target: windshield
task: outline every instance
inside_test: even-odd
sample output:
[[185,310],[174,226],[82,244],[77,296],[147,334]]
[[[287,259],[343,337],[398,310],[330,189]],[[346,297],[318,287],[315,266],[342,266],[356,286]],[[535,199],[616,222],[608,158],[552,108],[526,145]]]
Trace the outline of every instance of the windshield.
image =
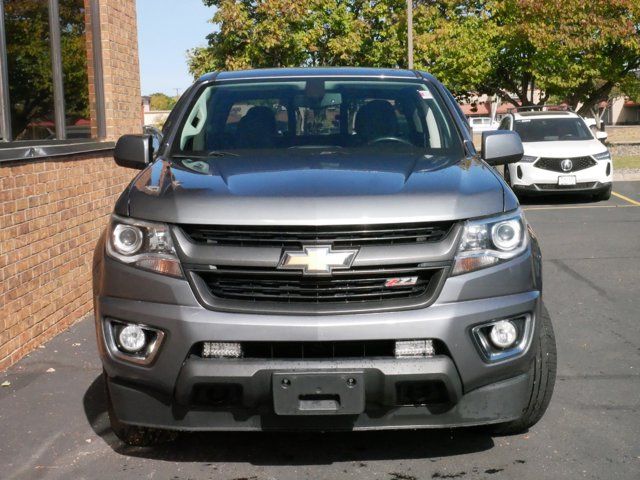
[[514,130],[520,135],[522,142],[568,141],[581,140],[593,140],[592,133],[581,118],[569,117],[571,118],[558,118],[528,119],[516,120],[514,124]]
[[183,120],[172,155],[241,155],[243,150],[251,150],[252,155],[259,154],[258,149],[268,154],[278,149],[331,149],[347,153],[352,149],[389,149],[461,156],[462,150],[461,141],[455,132],[453,123],[443,107],[425,84],[416,82],[403,82],[387,80],[344,80],[332,78],[311,78],[304,80],[289,80],[215,84],[202,91]]

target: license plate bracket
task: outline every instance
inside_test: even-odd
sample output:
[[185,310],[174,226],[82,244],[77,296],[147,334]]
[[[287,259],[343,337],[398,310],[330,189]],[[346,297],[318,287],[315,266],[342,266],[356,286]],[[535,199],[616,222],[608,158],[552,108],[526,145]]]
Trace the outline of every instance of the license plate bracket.
[[576,176],[570,175],[562,175],[558,177],[558,185],[561,186],[565,186],[576,185]]
[[356,415],[362,413],[365,405],[364,384],[364,375],[362,371],[347,371],[343,372],[275,372],[272,376],[272,385],[274,408],[276,415]]

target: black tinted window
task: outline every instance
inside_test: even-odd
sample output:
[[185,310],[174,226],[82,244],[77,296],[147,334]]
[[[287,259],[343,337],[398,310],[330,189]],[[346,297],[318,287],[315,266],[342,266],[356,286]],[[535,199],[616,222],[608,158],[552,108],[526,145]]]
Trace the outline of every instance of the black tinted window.
[[573,117],[568,118],[528,119],[516,120],[514,126],[514,130],[518,132],[523,142],[565,141],[578,140],[590,140],[594,138],[586,125],[581,119]]
[[314,78],[308,80],[290,81],[266,81],[258,83],[224,83],[207,87],[195,101],[183,122],[178,136],[179,146],[175,151],[190,152],[204,152],[222,149],[226,150],[330,147],[346,148],[383,147],[407,149],[425,149],[437,151],[461,151],[458,137],[454,135],[451,120],[426,85],[420,82],[322,79]]

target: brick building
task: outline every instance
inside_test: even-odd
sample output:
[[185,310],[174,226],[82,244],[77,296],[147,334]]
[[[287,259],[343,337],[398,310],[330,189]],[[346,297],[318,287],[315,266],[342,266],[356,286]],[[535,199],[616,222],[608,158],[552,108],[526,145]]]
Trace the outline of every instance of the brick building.
[[135,0],[4,0],[0,5],[0,371],[90,312],[92,308],[91,267],[93,249],[117,197],[132,177],[132,171],[117,167],[112,158],[114,142],[121,134],[141,132],[142,123]]

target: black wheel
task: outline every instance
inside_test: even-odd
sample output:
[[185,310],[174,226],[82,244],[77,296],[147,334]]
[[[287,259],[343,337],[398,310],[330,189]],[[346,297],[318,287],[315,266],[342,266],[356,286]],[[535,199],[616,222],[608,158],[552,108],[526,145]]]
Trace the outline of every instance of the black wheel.
[[557,355],[555,337],[550,317],[544,303],[541,308],[541,322],[538,343],[535,356],[531,366],[531,374],[530,395],[528,404],[525,408],[521,417],[510,422],[496,425],[493,429],[495,433],[504,435],[521,433],[537,423],[545,412],[550,402],[554,388],[557,366]]
[[607,189],[596,194],[593,197],[595,201],[604,201],[609,200],[611,196],[612,188],[610,185]]
[[107,399],[107,407],[110,425],[115,435],[124,443],[131,446],[153,446],[174,441],[177,437],[177,432],[159,429],[124,424],[116,417],[107,383],[106,374],[103,373],[105,381],[105,392]]

